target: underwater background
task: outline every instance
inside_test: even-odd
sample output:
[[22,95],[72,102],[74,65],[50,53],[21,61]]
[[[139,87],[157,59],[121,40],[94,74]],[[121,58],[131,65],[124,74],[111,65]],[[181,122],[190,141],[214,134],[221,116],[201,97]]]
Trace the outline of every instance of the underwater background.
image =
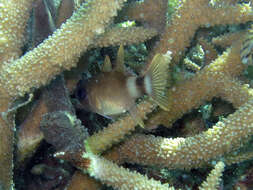
[[[227,190],[253,190],[253,151],[252,147],[253,121],[253,93],[252,89],[253,69],[252,53],[253,45],[253,13],[251,0],[35,0],[0,0],[0,176],[0,190],[110,190],[114,189],[131,190],[177,189],[188,190],[206,189]],[[121,73],[120,77],[114,73]]]

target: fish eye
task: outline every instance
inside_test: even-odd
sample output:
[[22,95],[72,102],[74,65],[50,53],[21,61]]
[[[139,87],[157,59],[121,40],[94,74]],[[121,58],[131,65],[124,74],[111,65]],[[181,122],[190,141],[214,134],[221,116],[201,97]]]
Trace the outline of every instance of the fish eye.
[[76,93],[76,97],[80,100],[81,100],[85,99],[87,95],[86,90],[85,88],[78,88],[77,92]]

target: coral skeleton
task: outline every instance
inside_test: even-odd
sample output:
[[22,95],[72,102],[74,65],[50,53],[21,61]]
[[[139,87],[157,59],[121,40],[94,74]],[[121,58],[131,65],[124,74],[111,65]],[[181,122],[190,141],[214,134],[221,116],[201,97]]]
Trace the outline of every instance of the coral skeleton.
[[[42,164],[35,165],[28,175],[37,175],[38,185],[31,182],[30,187],[43,184],[38,190],[59,186],[65,189],[98,189],[105,185],[124,190],[141,189],[187,189],[199,186],[199,189],[222,189],[222,173],[233,164],[252,159],[253,109],[253,96],[252,83],[250,79],[253,47],[252,30],[248,29],[253,20],[252,1],[222,0],[217,1],[207,0],[190,0],[176,1],[171,18],[167,14],[168,2],[164,0],[129,1],[125,0],[37,0],[1,0],[0,5],[0,175],[0,190],[8,190],[20,185],[14,174],[27,164],[39,149],[43,139],[57,152],[53,153],[46,149],[46,154],[53,155],[55,160],[60,159],[68,161],[68,167],[48,166],[53,163],[47,160],[48,165]],[[166,88],[166,110],[161,109],[147,97],[137,100],[135,113],[142,119],[146,129],[139,129],[132,115],[125,113],[107,125],[95,130],[95,119],[90,123],[77,117],[78,103],[68,92],[73,92],[78,80],[83,77],[82,73],[87,71],[88,66],[94,66],[90,53],[104,50],[108,52],[115,46],[131,46],[136,44],[144,46],[144,41],[147,47],[146,68],[149,66],[153,57],[171,52],[171,64],[168,70],[172,77]],[[233,108],[225,118],[220,118],[207,127],[210,117],[200,118],[204,121],[194,124],[201,128],[205,123],[206,127],[197,133],[184,137],[166,136],[169,130],[178,130],[173,128],[187,114],[213,100],[216,97],[231,104]],[[175,169],[182,172],[186,170],[211,167],[215,166],[202,184],[194,181],[189,185],[169,175],[162,175],[162,169]],[[198,41],[205,53],[205,62],[201,67],[184,55]],[[188,70],[173,71],[179,68],[183,60],[194,72],[188,80],[183,75],[190,74]],[[241,28],[234,33],[224,34],[223,25]],[[135,21],[134,26],[123,27],[118,22],[127,19]],[[222,30],[217,38],[211,39],[216,27]],[[45,37],[40,29],[40,22],[45,19]],[[40,41],[33,41],[27,49],[29,36]],[[34,18],[36,22],[32,32],[28,30]],[[229,183],[231,189],[238,187],[239,182]],[[67,69],[74,77],[68,79]],[[92,132],[88,131],[88,124],[93,126]],[[33,107],[27,115],[25,109]],[[243,172],[246,176],[249,172],[244,168]],[[78,66],[78,73],[72,69]],[[161,126],[166,132],[160,132]],[[47,17],[40,17],[41,13]],[[51,181],[46,184],[45,179]]]

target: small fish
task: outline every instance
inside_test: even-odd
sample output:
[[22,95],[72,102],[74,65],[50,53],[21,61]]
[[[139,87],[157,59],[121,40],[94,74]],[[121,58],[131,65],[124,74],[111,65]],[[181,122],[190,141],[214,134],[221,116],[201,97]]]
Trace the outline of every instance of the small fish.
[[145,94],[150,96],[156,104],[157,103],[162,109],[169,110],[169,99],[166,94],[167,79],[169,74],[168,68],[171,56],[169,51],[166,55],[160,54],[155,55],[147,70],[140,76],[134,76],[125,72],[124,61],[124,51],[123,46],[120,46],[117,56],[115,68],[113,70],[111,62],[108,56],[106,56],[102,68],[102,72],[88,81],[80,84],[76,91],[76,96],[84,107],[89,110],[104,116],[109,117],[117,115],[129,111],[130,114],[142,128],[144,127],[144,123],[138,115],[136,111],[136,107],[135,100]]
[[249,65],[251,64],[252,66],[253,56],[253,26],[252,24],[251,29],[250,28],[244,38],[242,45],[242,47],[240,51],[241,60],[243,64]]

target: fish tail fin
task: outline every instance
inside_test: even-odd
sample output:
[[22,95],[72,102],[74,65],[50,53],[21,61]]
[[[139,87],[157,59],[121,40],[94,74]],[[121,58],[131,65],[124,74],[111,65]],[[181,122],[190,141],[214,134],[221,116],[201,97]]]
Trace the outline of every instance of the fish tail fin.
[[252,61],[253,53],[253,24],[247,33],[242,44],[242,46],[240,52],[241,59],[242,63],[248,65],[252,64],[253,60]]
[[156,103],[163,109],[165,110],[169,110],[169,98],[167,92],[167,88],[166,90],[169,74],[169,64],[171,60],[171,52],[168,51],[166,54],[156,54],[153,59],[144,77],[144,87],[146,94],[148,94],[153,100]]

